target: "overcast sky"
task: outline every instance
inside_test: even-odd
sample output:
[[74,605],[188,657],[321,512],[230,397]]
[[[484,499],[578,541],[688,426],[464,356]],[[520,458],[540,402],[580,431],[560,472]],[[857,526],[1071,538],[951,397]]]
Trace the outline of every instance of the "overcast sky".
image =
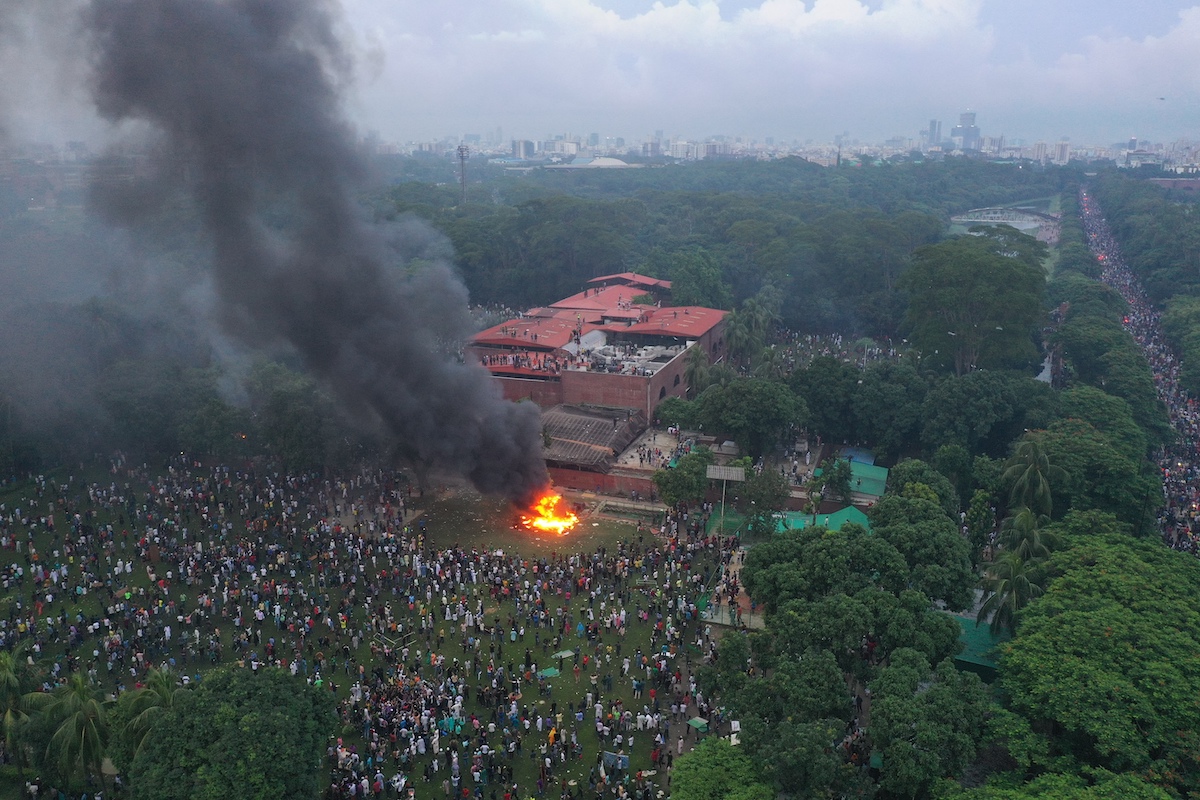
[[963,110],[974,110],[983,135],[1107,144],[1135,137],[1163,142],[1200,137],[1200,3],[1167,0],[664,0],[341,0],[360,55],[360,80],[348,110],[357,123],[397,142],[502,129],[506,138],[538,138],[566,132],[640,138],[660,129],[667,135],[701,138],[714,134],[826,141],[842,131],[866,142],[897,135],[915,137],[931,118],[941,119],[946,135]]
[[[915,138],[931,119],[941,119],[946,136],[964,110],[974,110],[984,136],[1107,145],[1137,136],[1150,141],[1200,140],[1200,0],[660,0],[313,0],[342,5],[342,33],[357,57],[356,81],[346,98],[346,113],[363,133],[373,130],[396,143],[502,130],[504,138],[540,139],[563,132],[642,139],[661,129],[668,136],[702,139],[715,134],[824,143],[843,131],[859,141],[878,142],[896,135]],[[0,0],[0,136],[60,143],[72,138],[103,139],[87,98],[86,59],[71,12],[88,0]]]

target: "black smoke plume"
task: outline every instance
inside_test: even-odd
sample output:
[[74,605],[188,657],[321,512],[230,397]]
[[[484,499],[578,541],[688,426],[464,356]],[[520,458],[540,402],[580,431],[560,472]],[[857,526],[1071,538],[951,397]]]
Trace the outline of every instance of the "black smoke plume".
[[459,363],[447,355],[447,342],[461,342],[470,332],[464,288],[443,259],[429,262],[431,235],[412,224],[383,227],[366,221],[355,197],[366,176],[352,136],[340,114],[339,89],[349,72],[349,60],[336,39],[330,9],[318,0],[93,0],[86,17],[93,44],[93,93],[100,112],[110,121],[146,121],[163,134],[157,170],[136,196],[103,198],[110,216],[134,227],[147,219],[162,197],[182,187],[192,196],[210,240],[219,314],[224,328],[250,345],[290,344],[351,413],[397,437],[404,453],[426,469],[465,475],[479,490],[523,501],[547,482],[537,407],[506,402],[483,368]]

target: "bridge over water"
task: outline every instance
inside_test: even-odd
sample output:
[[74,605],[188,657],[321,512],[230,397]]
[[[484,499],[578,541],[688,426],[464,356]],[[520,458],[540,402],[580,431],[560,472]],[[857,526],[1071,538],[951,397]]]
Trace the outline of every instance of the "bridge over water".
[[1039,227],[1049,224],[1058,224],[1060,221],[1058,217],[1026,208],[1012,207],[993,207],[987,208],[972,209],[962,214],[951,217],[951,223],[967,225],[980,224],[1007,224],[1020,229]]

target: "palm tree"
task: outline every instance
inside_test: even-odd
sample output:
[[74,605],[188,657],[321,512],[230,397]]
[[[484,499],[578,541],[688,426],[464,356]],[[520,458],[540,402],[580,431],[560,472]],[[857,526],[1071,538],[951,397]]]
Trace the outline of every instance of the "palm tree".
[[0,733],[3,737],[4,748],[16,759],[19,776],[23,778],[24,757],[23,748],[18,743],[18,731],[21,724],[28,718],[23,676],[18,662],[10,651],[1,651],[0,656]]
[[998,633],[1003,628],[1013,632],[1017,613],[1031,601],[1042,595],[1046,578],[1042,558],[1024,558],[1014,550],[1004,550],[987,568],[982,584],[985,598],[976,621],[977,626],[990,617],[990,628],[993,633]]
[[773,345],[761,348],[754,360],[753,377],[768,379],[778,379],[783,377],[786,371],[786,365],[779,351]]
[[1043,558],[1060,543],[1059,536],[1044,527],[1049,521],[1048,517],[1036,513],[1028,507],[1022,507],[1005,520],[1002,527],[1004,549],[1017,553],[1022,559]]
[[1012,481],[1012,488],[1010,494],[1010,504],[1014,507],[1025,507],[1041,515],[1050,516],[1052,509],[1052,494],[1051,481],[1062,481],[1066,479],[1066,473],[1062,468],[1050,463],[1047,455],[1039,442],[1025,437],[1018,445],[1008,462],[1002,477],[1004,481]]
[[156,668],[149,671],[144,687],[124,693],[118,702],[122,707],[125,723],[121,734],[132,748],[132,755],[136,755],[141,749],[157,721],[168,711],[173,708],[176,699],[185,689],[179,685],[169,670],[160,670]]
[[757,297],[746,300],[742,305],[741,313],[748,321],[750,329],[755,339],[760,343],[766,342],[772,324],[778,316],[769,306]]
[[697,343],[690,349],[685,363],[684,378],[687,382],[689,396],[694,397],[700,393],[707,385],[709,368],[708,355],[703,346]]
[[725,316],[725,335],[730,357],[735,363],[739,363],[753,351],[756,339],[750,318],[747,314],[741,311],[733,311]]
[[709,370],[707,383],[708,387],[715,386],[726,386],[737,379],[737,373],[727,362],[722,362],[712,366]]
[[54,764],[63,778],[81,773],[85,777],[95,775],[103,786],[104,780],[102,769],[109,738],[107,720],[108,702],[88,682],[85,675],[75,672],[66,684],[56,687],[51,693],[37,692],[26,696],[27,701],[50,721],[51,734],[46,749],[46,763]]

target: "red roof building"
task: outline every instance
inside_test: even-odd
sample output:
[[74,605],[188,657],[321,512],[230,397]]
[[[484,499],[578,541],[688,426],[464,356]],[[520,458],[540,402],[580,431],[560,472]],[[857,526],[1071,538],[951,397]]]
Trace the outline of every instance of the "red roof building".
[[476,359],[501,382],[506,397],[513,400],[529,399],[546,408],[561,405],[586,405],[637,410],[652,420],[655,407],[666,397],[685,397],[688,388],[684,378],[685,352],[700,345],[712,362],[724,356],[724,311],[701,307],[661,307],[661,302],[671,283],[628,272],[592,279],[582,292],[477,333],[465,349],[469,358]]

